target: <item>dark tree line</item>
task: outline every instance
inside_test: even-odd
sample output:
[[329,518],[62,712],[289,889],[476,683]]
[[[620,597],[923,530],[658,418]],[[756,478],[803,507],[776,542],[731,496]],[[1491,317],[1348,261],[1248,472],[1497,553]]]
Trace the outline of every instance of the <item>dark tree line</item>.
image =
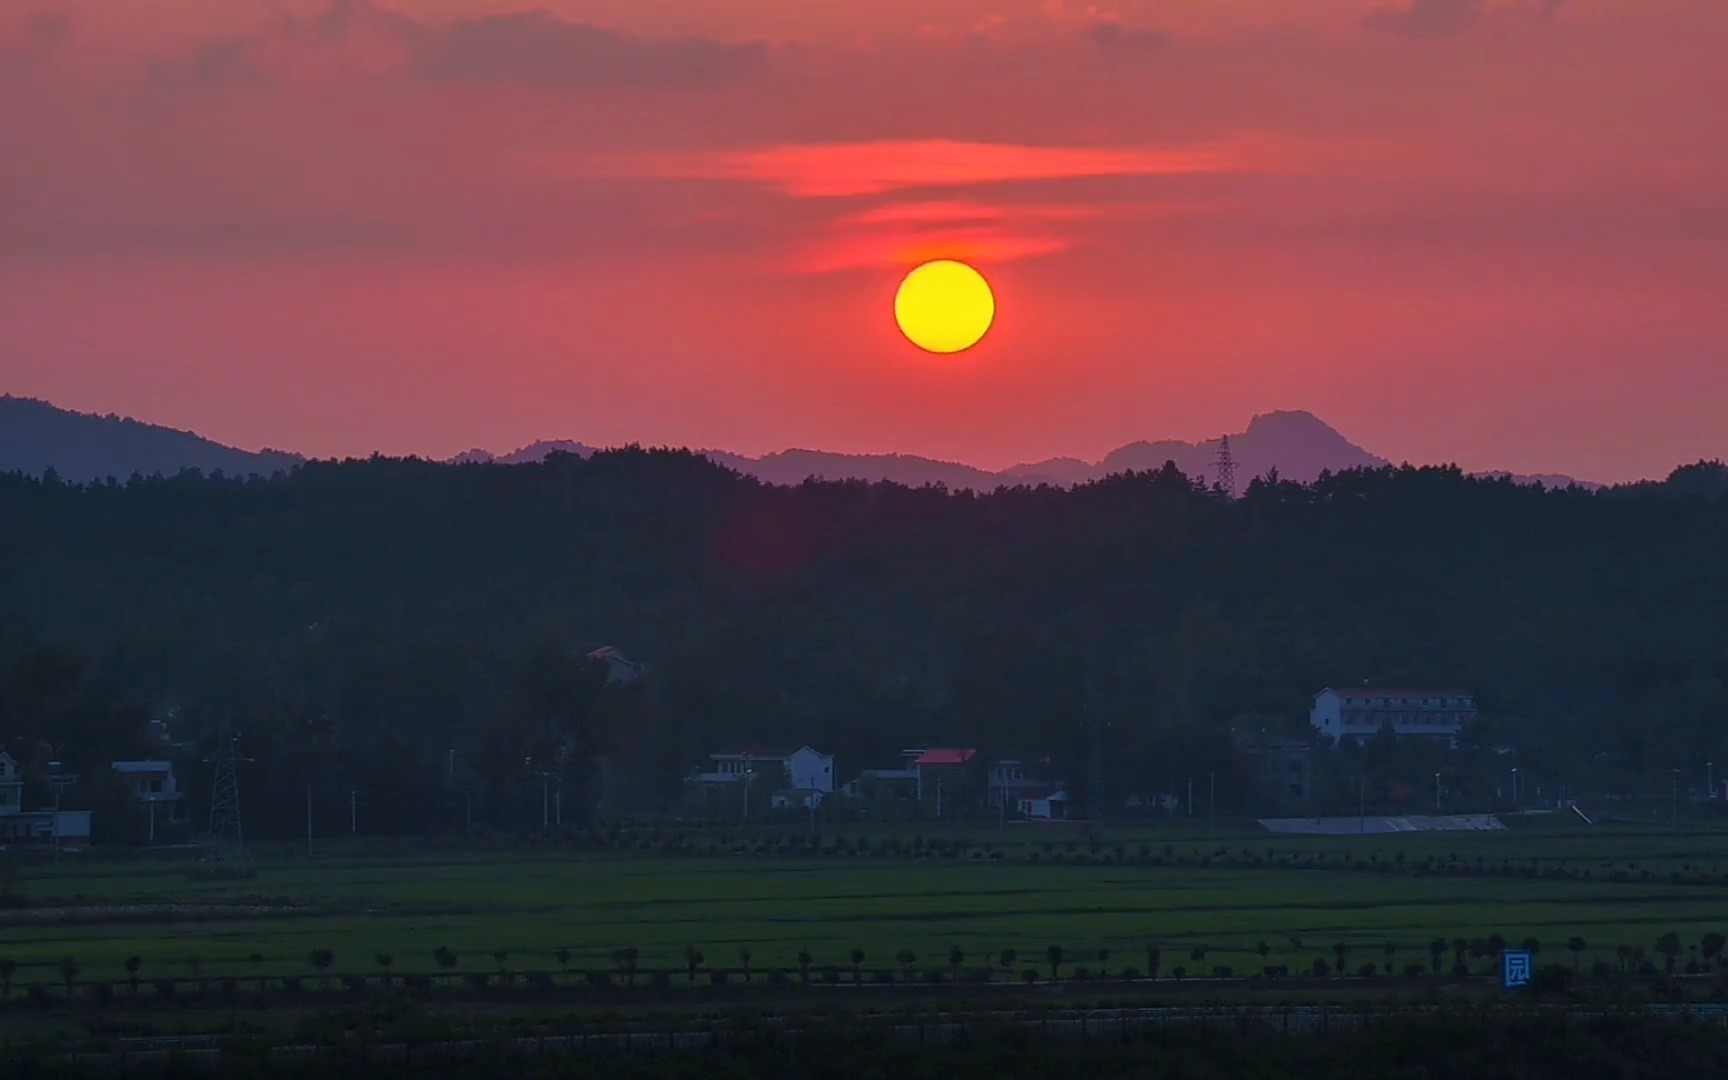
[[[449,820],[457,801],[537,824],[544,789],[561,791],[565,818],[666,805],[686,770],[724,742],[802,742],[839,755],[841,779],[925,741],[976,745],[987,754],[1053,758],[1085,789],[1096,775],[1107,791],[1174,790],[1184,778],[1222,774],[1221,808],[1251,788],[1228,734],[1232,726],[1304,728],[1311,694],[1326,684],[1447,684],[1477,691],[1484,742],[1518,745],[1527,769],[1565,774],[1575,786],[1666,789],[1670,770],[1728,758],[1728,508],[1720,463],[1686,467],[1667,482],[1594,493],[1523,488],[1439,468],[1345,472],[1307,486],[1263,478],[1232,502],[1169,467],[1069,489],[1017,488],[982,494],[853,482],[767,486],[684,452],[630,450],[521,466],[453,466],[397,459],[311,464],[270,480],[185,475],[88,486],[0,476],[0,662],[13,672],[5,737],[25,743],[53,731],[58,754],[88,760],[128,752],[142,715],[176,706],[171,729],[195,773],[224,723],[238,735],[268,811],[248,818],[292,836],[310,783],[322,807],[357,795],[368,831],[408,832]],[[586,652],[609,643],[650,667],[649,679],[611,688]],[[55,662],[79,668],[72,690]]]

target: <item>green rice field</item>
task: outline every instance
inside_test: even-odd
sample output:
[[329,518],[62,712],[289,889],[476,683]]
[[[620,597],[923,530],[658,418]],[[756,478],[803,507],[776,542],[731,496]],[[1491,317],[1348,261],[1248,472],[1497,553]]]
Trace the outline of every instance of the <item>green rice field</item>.
[[[378,975],[377,954],[392,957],[391,974],[441,973],[432,956],[441,946],[457,953],[462,971],[511,971],[561,971],[560,949],[571,971],[612,969],[618,949],[635,949],[640,970],[683,971],[686,946],[702,950],[708,966],[761,971],[794,969],[802,951],[820,968],[851,969],[850,952],[863,950],[865,971],[900,970],[897,954],[910,949],[918,969],[946,968],[952,947],[964,951],[966,967],[997,966],[1004,949],[1019,952],[1015,970],[1042,966],[1049,945],[1061,945],[1069,967],[1146,968],[1146,946],[1158,944],[1165,976],[1181,965],[1195,976],[1224,965],[1243,975],[1277,963],[1298,971],[1345,943],[1352,968],[1368,960],[1427,964],[1433,938],[1535,937],[1556,962],[1611,960],[1621,944],[1647,950],[1670,930],[1689,946],[1728,924],[1728,884],[1669,881],[1671,873],[1721,876],[1728,868],[1728,831],[1558,827],[1497,832],[1310,838],[1220,832],[1112,831],[1096,852],[1083,839],[977,832],[970,839],[998,843],[997,851],[914,857],[910,850],[839,855],[747,854],[762,836],[694,841],[691,852],[456,851],[406,856],[331,849],[319,857],[262,857],[255,878],[225,881],[200,879],[191,862],[87,855],[27,868],[18,889],[31,905],[254,904],[296,909],[245,917],[193,912],[167,918],[122,914],[104,921],[24,923],[16,910],[0,926],[0,957],[16,963],[15,984],[56,983],[62,958],[74,957],[82,980],[125,980],[125,959],[141,957],[140,980],[308,975],[312,950],[334,952],[329,974]],[[1452,867],[1448,873],[1417,872],[1431,858]],[[1588,944],[1579,957],[1564,950],[1574,935]]]

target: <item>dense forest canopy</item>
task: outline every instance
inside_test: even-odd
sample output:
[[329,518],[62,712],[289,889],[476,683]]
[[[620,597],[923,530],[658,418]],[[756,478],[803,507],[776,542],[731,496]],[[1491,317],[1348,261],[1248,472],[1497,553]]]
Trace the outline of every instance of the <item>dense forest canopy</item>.
[[[1098,747],[1105,791],[1159,790],[1197,771],[1232,769],[1231,727],[1304,731],[1312,693],[1327,685],[1446,685],[1473,689],[1483,710],[1481,740],[1518,747],[1535,768],[1627,782],[1728,755],[1728,470],[1713,462],[1681,469],[1668,482],[1593,493],[1468,478],[1455,468],[1352,470],[1306,486],[1264,478],[1231,501],[1169,467],[1066,488],[1012,488],[985,494],[851,482],[766,486],[685,452],[630,449],[507,467],[387,459],[307,465],[269,480],[183,475],[88,486],[0,476],[0,665],[11,671],[5,737],[14,743],[99,690],[103,716],[176,708],[174,734],[203,748],[228,723],[284,806],[307,785],[372,792],[377,828],[414,828],[458,785],[496,803],[506,783],[539,814],[541,773],[578,776],[596,800],[620,807],[665,805],[688,768],[725,742],[807,743],[839,756],[841,780],[919,743],[960,743],[1018,757],[1052,756],[1085,784]],[[605,687],[602,667],[581,658],[608,644],[650,668],[642,685]],[[40,646],[81,649],[90,670],[69,675],[41,658]]]

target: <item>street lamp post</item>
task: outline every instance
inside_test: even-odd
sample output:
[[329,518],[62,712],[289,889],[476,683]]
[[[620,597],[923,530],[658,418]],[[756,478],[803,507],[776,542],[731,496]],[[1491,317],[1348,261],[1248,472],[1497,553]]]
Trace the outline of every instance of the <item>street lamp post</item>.
[[1519,769],[1514,766],[1511,770],[1512,809],[1515,813],[1517,811],[1519,802],[1519,792],[1518,788],[1519,778]]
[[1678,778],[1680,771],[1677,767],[1671,770],[1671,807],[1672,827],[1677,829],[1678,825]]
[[1359,776],[1358,780],[1359,794],[1359,832],[1366,833],[1365,810],[1365,797],[1366,785],[1364,776]]
[[753,767],[753,759],[751,755],[745,754],[744,787],[743,813],[745,824],[749,822],[749,795],[754,772]]
[[1209,812],[1208,827],[1209,831],[1213,829],[1215,825],[1215,813],[1216,773],[1209,773]]
[[1713,775],[1713,761],[1706,761],[1708,797],[1713,800],[1716,798],[1716,792]]
[[1441,773],[1437,771],[1434,773],[1435,789],[1435,807],[1437,814],[1441,809]]

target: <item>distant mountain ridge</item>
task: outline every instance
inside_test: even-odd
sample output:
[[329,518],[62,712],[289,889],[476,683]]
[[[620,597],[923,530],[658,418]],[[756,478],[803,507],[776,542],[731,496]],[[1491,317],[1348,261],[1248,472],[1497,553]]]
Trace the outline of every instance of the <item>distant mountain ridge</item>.
[[101,481],[111,477],[123,481],[135,473],[145,476],[159,474],[171,476],[187,468],[240,476],[262,475],[289,470],[307,460],[299,454],[269,449],[253,452],[236,449],[192,433],[110,414],[106,416],[69,411],[36,399],[0,395],[0,472],[18,471],[40,477],[50,468],[67,482]]
[[[187,467],[236,475],[269,475],[305,462],[305,456],[278,450],[244,451],[186,432],[125,418],[72,412],[35,399],[0,396],[0,472],[20,471],[38,476],[51,467],[69,483],[158,474],[172,475]],[[1214,480],[1221,438],[1194,443],[1172,440],[1135,442],[1119,448],[1097,462],[1058,457],[994,472],[965,464],[903,454],[848,454],[794,448],[754,458],[718,450],[698,451],[717,463],[770,483],[792,486],[812,477],[835,480],[891,481],[911,486],[939,483],[953,489],[993,490],[997,486],[1046,483],[1063,487],[1126,471],[1158,469],[1170,461],[1190,477]],[[1228,435],[1239,487],[1275,469],[1283,478],[1308,484],[1325,471],[1388,466],[1389,461],[1362,448],[1307,411],[1280,411],[1254,416],[1244,431]],[[568,440],[546,440],[500,455],[478,448],[450,458],[450,463],[511,465],[541,461],[559,451],[587,457],[599,448]],[[1575,482],[1564,476],[1526,477],[1493,472],[1521,482],[1560,486]]]
[[[700,451],[715,462],[773,484],[794,485],[812,477],[833,480],[891,481],[912,486],[940,483],[954,489],[990,490],[1003,485],[1046,483],[1061,486],[1090,482],[1114,473],[1157,469],[1172,461],[1185,475],[1214,480],[1222,437],[1195,443],[1176,440],[1142,441],[1122,446],[1095,463],[1076,458],[1055,458],[1017,465],[995,472],[960,463],[901,454],[848,454],[794,448],[755,458],[714,450]],[[1254,416],[1245,431],[1228,435],[1239,487],[1276,469],[1281,478],[1311,484],[1323,472],[1388,466],[1391,462],[1362,448],[1310,413],[1292,409]],[[578,441],[539,441],[502,456],[474,449],[451,460],[460,463],[517,464],[540,461],[556,451],[586,456],[598,449]],[[1560,475],[1526,476],[1504,472],[1478,474],[1559,488],[1575,483],[1591,488],[1602,486]]]

